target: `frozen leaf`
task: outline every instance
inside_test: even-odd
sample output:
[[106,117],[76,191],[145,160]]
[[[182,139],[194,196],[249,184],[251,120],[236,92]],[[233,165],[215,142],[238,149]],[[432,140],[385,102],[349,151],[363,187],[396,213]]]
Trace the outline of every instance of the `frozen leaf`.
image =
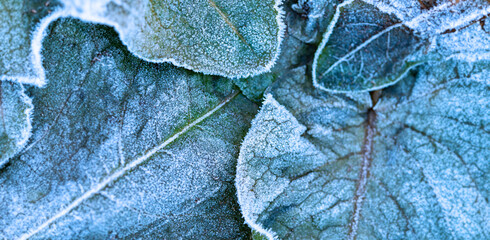
[[25,1],[9,0],[0,2],[0,17],[4,23],[0,29],[0,80],[11,80],[41,86],[45,84],[45,74],[41,62],[41,45],[46,27],[58,18],[70,16],[93,22],[108,24],[115,27],[123,41],[134,54],[145,60],[155,62],[169,62],[198,72],[233,77],[247,77],[268,71],[274,63],[278,54],[283,32],[283,26],[279,0],[258,1],[260,0],[236,1],[205,0],[180,2],[147,0],[143,1],[80,0],[42,1],[29,0]]
[[0,22],[2,22],[0,29],[0,80],[9,80],[32,84],[40,86],[44,85],[44,72],[41,66],[40,45],[38,44],[31,45],[33,38],[38,38],[39,43],[42,38],[42,27],[38,28],[39,30],[34,32],[41,19],[47,15],[58,5],[57,1],[38,1],[2,0],[0,3]]
[[394,16],[382,12],[373,6],[359,1],[346,1],[338,6],[330,24],[316,53],[313,65],[313,77],[314,85],[318,88],[335,92],[358,91],[365,91],[382,88],[393,84],[406,74],[409,70],[420,62],[420,57],[416,54],[425,43]]
[[317,88],[333,92],[362,91],[376,90],[394,84],[416,65],[426,60],[441,60],[454,59],[474,61],[489,59],[490,35],[484,31],[484,20],[490,12],[490,4],[487,0],[465,1],[412,1],[390,0],[376,1],[366,0],[367,4],[357,0],[350,0],[339,4],[330,24],[316,53],[313,66],[313,80]]
[[364,1],[374,5],[383,12],[396,15],[404,25],[408,27],[421,37],[429,39],[432,43],[430,54],[435,53],[439,60],[456,59],[468,61],[490,60],[490,32],[485,27],[490,11],[490,1],[486,0],[421,0],[417,1],[395,0],[383,0],[379,1],[365,0]]
[[305,76],[305,66],[287,72],[288,77],[277,80],[256,117],[243,143],[238,162],[236,184],[239,202],[246,221],[254,229],[271,238],[289,239],[487,239],[489,234],[490,161],[490,88],[490,62],[469,63],[449,61],[422,67],[416,72],[411,72],[404,80],[380,93],[332,94],[312,89],[310,81]]
[[30,135],[31,127],[30,116],[31,118],[31,112],[33,107],[30,98],[24,94],[24,89],[21,84],[7,81],[0,81],[0,170],[5,164],[5,163],[25,145]]
[[71,19],[64,19],[53,23],[43,45],[44,65],[48,82],[45,88],[33,88],[29,90],[34,106],[32,138],[25,149],[0,172],[0,239],[191,239],[195,238],[218,239],[245,239],[251,234],[241,218],[233,184],[238,148],[257,106],[236,91],[231,80],[199,74],[165,64],[148,63],[133,57],[118,40],[117,34],[108,27],[96,26]]
[[268,71],[274,63],[279,51],[282,34],[283,24],[281,19],[280,0],[192,0],[176,1],[172,0],[158,1],[153,0],[135,1],[124,0],[120,1],[101,0],[63,0],[67,14],[86,20],[108,24],[115,27],[123,41],[134,54],[146,60],[157,62],[169,62],[199,72],[230,77],[246,77]]

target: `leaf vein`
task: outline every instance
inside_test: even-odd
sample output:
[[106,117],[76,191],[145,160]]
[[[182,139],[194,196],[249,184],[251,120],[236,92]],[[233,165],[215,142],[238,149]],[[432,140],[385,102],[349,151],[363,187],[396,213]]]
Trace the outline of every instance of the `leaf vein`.
[[186,126],[181,130],[160,144],[146,152],[145,154],[137,158],[121,169],[106,178],[101,182],[93,187],[56,214],[41,224],[20,237],[19,239],[25,240],[33,236],[46,228],[60,218],[66,215],[78,206],[82,205],[84,201],[99,193],[103,189],[143,163],[159,151],[173,142],[192,128],[197,125],[222,108],[239,94],[239,92],[234,92],[223,101],[215,107],[203,115]]

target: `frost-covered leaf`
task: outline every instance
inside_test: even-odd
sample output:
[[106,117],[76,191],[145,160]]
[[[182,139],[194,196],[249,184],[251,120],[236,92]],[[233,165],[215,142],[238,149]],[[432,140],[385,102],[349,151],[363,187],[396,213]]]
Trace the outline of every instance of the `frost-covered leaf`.
[[161,1],[147,0],[143,1],[81,0],[51,0],[47,1],[29,0],[8,0],[0,2],[0,18],[4,24],[0,28],[0,80],[6,79],[41,86],[45,84],[45,75],[41,63],[41,44],[45,30],[50,23],[61,17],[73,16],[84,20],[107,24],[115,27],[123,41],[134,54],[146,60],[154,62],[169,62],[198,72],[233,77],[247,77],[268,71],[274,63],[278,54],[283,32],[283,26],[279,0],[258,1],[260,0],[234,1],[211,0]]
[[455,59],[473,62],[483,60],[490,60],[490,31],[486,30],[490,28],[490,21],[486,20],[489,18],[484,18],[460,29],[436,36],[433,40],[434,46],[431,52],[441,57],[440,58],[445,60],[450,59]]
[[383,13],[373,6],[359,1],[346,1],[338,6],[334,16],[315,55],[313,66],[313,79],[315,86],[321,89],[337,92],[354,91],[364,91],[383,88],[394,83],[406,74],[409,69],[416,65],[420,60],[416,54],[425,42],[418,37],[409,29],[402,24],[396,16]]
[[426,66],[410,74],[401,82],[383,91],[381,95],[364,93],[348,94],[331,94],[311,88],[311,83],[305,76],[305,66],[288,72],[289,77],[278,79],[264,103],[243,143],[238,162],[236,183],[240,205],[245,218],[251,227],[271,237],[275,235],[281,239],[487,239],[490,235],[490,207],[488,202],[490,195],[490,100],[490,61],[472,64],[449,61]]
[[133,57],[118,40],[117,34],[107,27],[97,26],[70,19],[54,22],[45,40],[43,52],[48,83],[45,88],[33,88],[29,90],[34,106],[32,138],[27,147],[0,172],[0,239],[196,239],[245,239],[251,234],[241,218],[233,184],[238,148],[257,106],[236,91],[231,80],[199,74],[165,64],[148,63]]
[[338,5],[334,16],[315,55],[313,67],[313,80],[317,88],[333,92],[364,91],[380,89],[393,84],[403,77],[408,70],[419,63],[428,60],[446,60],[450,58],[473,61],[484,59],[490,60],[490,34],[484,31],[484,20],[490,13],[490,3],[486,0],[464,1],[445,1],[389,0],[377,1],[365,0],[366,4],[359,0],[350,0]]
[[58,1],[39,1],[29,0],[25,1],[15,0],[2,0],[0,3],[0,34],[0,80],[9,80],[38,85],[44,85],[44,73],[40,65],[40,45],[31,45],[33,38],[42,38],[42,31],[34,32],[41,19],[47,15],[58,5]]
[[0,81],[0,170],[6,162],[24,146],[30,136],[31,126],[30,118],[33,105],[32,107],[31,99],[24,94],[24,89],[22,85],[18,83],[14,83],[7,81]]
[[133,1],[125,0],[119,1],[103,0],[63,0],[67,12],[71,15],[82,19],[104,23],[115,26],[122,40],[133,53],[147,60],[157,62],[169,62],[199,72],[230,77],[245,77],[258,74],[269,70],[278,55],[282,32],[281,12],[279,8],[280,0],[192,0],[176,1],[172,0],[158,1],[153,0]]

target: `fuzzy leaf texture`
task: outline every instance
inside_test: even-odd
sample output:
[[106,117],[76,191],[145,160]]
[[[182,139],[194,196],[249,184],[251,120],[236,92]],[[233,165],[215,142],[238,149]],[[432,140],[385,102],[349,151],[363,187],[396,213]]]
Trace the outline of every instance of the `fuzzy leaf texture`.
[[304,74],[306,68],[300,67],[291,71],[288,78],[278,82],[266,99],[243,143],[238,162],[236,185],[240,204],[246,221],[256,230],[271,238],[290,239],[485,239],[490,235],[489,228],[490,160],[490,101],[489,62],[471,63],[450,61],[426,66],[396,85],[383,91],[380,97],[366,93],[329,95],[312,89]]
[[156,239],[161,238],[246,239],[250,232],[241,219],[233,185],[239,145],[258,107],[237,92],[231,80],[219,77],[207,76],[164,64],[147,63],[134,57],[119,41],[116,33],[111,28],[85,23],[70,18],[52,22],[43,46],[44,65],[48,82],[45,88],[29,88],[28,95],[32,96],[34,108],[32,136],[27,146],[0,171],[0,239]]
[[[485,59],[490,59],[489,34],[484,30],[474,28],[484,28],[482,24],[475,24],[485,19],[490,12],[490,4],[487,0],[465,1],[400,1],[396,0],[372,1],[348,0],[338,5],[334,15],[321,43],[315,55],[313,66],[313,81],[316,88],[332,92],[369,91],[380,89],[394,84],[405,76],[409,70],[421,63],[430,60],[441,60],[449,58],[455,58],[474,61]],[[466,34],[466,41],[462,42],[460,37],[453,36]]]
[[211,0],[161,1],[147,0],[143,1],[79,0],[42,1],[32,0],[23,1],[17,0],[8,0],[0,2],[0,18],[4,24],[0,28],[1,37],[0,46],[0,80],[8,79],[40,86],[45,84],[45,75],[41,63],[41,44],[46,30],[50,23],[61,17],[74,17],[91,22],[106,24],[115,27],[124,43],[132,53],[145,60],[153,62],[168,62],[198,72],[229,77],[243,77],[254,76],[270,70],[278,55],[283,32],[282,13],[279,6],[280,0],[258,1],[260,0],[234,1]]
[[[0,80],[9,80],[38,85],[44,85],[44,72],[41,66],[40,47],[40,43],[42,36],[42,32],[36,31],[36,26],[38,26],[42,18],[50,14],[52,10],[58,6],[57,1],[37,1],[31,0],[27,1],[13,0],[2,0],[0,3],[0,20],[2,23],[0,26]],[[30,45],[34,42],[40,42],[38,44]],[[43,28],[40,25],[39,29]]]
[[166,0],[162,1],[150,0],[139,1],[83,0],[63,0],[66,14],[90,21],[105,23],[115,27],[123,41],[134,54],[146,60],[157,62],[171,62],[175,65],[184,67],[199,72],[230,77],[246,77],[268,71],[274,63],[279,51],[280,42],[282,37],[282,23],[278,0],[186,0],[182,1]]
[[8,81],[0,81],[0,169],[8,162],[8,160],[24,147],[29,138],[31,129],[31,114],[33,107],[30,98],[24,94],[24,89],[21,84]]

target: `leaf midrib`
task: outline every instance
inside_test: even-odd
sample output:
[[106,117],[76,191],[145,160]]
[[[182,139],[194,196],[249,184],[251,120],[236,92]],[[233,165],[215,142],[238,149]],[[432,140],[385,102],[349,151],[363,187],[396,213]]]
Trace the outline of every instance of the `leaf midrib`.
[[121,169],[119,169],[77,198],[64,208],[45,221],[40,225],[30,230],[19,238],[23,240],[27,239],[35,235],[47,227],[79,206],[85,201],[97,194],[111,183],[115,182],[120,178],[129,172],[147,161],[152,156],[167,146],[186,133],[194,127],[205,120],[216,112],[221,109],[239,95],[240,91],[236,91],[228,96],[219,104],[195,120],[191,122],[179,131],[174,134],[166,140],[158,145],[148,150],[141,156],[136,158]]
[[367,189],[367,184],[370,176],[371,164],[373,160],[374,144],[374,138],[377,133],[377,129],[376,122],[377,114],[374,109],[381,95],[381,91],[370,92],[372,102],[372,106],[367,112],[367,116],[364,140],[362,145],[361,164],[358,182],[355,192],[354,199],[353,213],[350,220],[349,224],[349,228],[348,239],[352,240],[356,239],[359,222],[359,219],[361,216],[362,207],[365,196]]

